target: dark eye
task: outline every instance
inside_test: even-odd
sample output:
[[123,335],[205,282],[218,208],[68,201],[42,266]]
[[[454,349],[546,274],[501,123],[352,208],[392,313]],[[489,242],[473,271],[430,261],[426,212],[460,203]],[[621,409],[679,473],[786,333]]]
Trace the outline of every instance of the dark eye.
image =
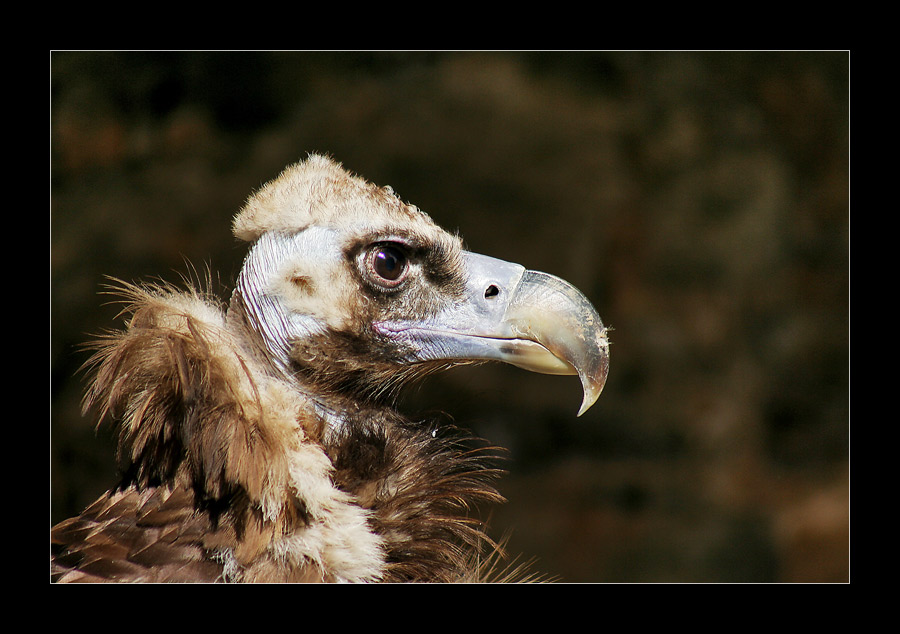
[[393,288],[399,285],[406,277],[408,270],[408,260],[405,253],[399,248],[389,245],[380,245],[373,248],[369,253],[367,259],[367,269],[373,281],[384,287]]

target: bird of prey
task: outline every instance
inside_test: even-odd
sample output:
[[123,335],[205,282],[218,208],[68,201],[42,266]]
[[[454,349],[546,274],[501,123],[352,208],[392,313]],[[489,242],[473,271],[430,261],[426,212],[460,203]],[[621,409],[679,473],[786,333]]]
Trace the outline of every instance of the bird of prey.
[[397,389],[412,379],[456,364],[497,360],[542,373],[579,375],[585,395],[578,415],[594,404],[606,381],[609,355],[606,327],[584,294],[557,277],[464,250],[460,238],[438,227],[425,212],[403,201],[388,187],[379,187],[351,173],[329,157],[314,154],[288,168],[250,197],[232,223],[235,236],[251,245],[229,301],[223,303],[195,284],[184,290],[164,284],[122,284],[128,318],[125,330],[102,337],[90,362],[93,377],[84,404],[112,422],[117,433],[121,482],[78,515],[51,528],[51,580],[62,582],[445,582],[485,580],[484,551],[493,544],[474,515],[475,507],[499,501],[490,455],[472,446],[465,433],[448,425],[405,417],[396,410]]

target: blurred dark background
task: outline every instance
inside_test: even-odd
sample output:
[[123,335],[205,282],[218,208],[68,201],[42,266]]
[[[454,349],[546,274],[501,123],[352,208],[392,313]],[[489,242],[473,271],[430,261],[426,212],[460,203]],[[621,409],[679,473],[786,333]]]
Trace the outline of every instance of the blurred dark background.
[[577,378],[536,375],[501,365],[459,369],[432,378],[403,398],[406,410],[441,410],[510,452],[501,489],[510,501],[492,513],[492,535],[511,533],[509,551],[538,559],[536,569],[569,582],[848,582],[849,578],[849,54],[845,52],[351,53],[179,53],[55,52],[51,54],[51,523],[76,513],[116,481],[110,433],[79,412],[87,377],[78,370],[88,355],[78,347],[105,329],[122,327],[117,308],[101,293],[107,275],[131,281],[159,277],[175,283],[193,268],[213,270],[223,295],[230,289],[246,249],[230,235],[230,220],[251,192],[310,151],[329,153],[349,168],[422,208],[447,229],[460,231],[471,249],[559,275],[584,291],[613,330],[610,379],[598,403],[580,419],[575,417],[581,397]]

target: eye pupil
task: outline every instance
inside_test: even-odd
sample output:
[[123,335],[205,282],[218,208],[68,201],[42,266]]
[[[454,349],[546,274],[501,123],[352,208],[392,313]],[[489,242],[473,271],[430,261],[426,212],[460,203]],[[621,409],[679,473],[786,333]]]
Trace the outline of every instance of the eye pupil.
[[382,277],[386,279],[393,280],[398,277],[401,268],[401,264],[399,255],[391,249],[382,249],[376,252],[374,265],[377,273]]
[[388,246],[381,246],[373,252],[371,263],[372,269],[376,275],[384,281],[389,282],[399,282],[406,272],[407,261],[405,256],[399,249]]

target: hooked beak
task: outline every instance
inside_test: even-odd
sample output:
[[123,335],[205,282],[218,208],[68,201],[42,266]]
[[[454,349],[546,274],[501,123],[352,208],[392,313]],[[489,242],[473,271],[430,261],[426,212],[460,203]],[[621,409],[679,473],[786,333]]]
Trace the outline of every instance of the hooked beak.
[[410,362],[469,360],[499,360],[531,371],[548,374],[579,375],[585,395],[578,413],[579,417],[596,402],[606,381],[609,362],[607,330],[595,309],[579,290],[560,278],[487,256],[464,252],[468,270],[464,301],[455,303],[428,320],[379,322],[374,325],[381,333],[404,344],[411,352]]

